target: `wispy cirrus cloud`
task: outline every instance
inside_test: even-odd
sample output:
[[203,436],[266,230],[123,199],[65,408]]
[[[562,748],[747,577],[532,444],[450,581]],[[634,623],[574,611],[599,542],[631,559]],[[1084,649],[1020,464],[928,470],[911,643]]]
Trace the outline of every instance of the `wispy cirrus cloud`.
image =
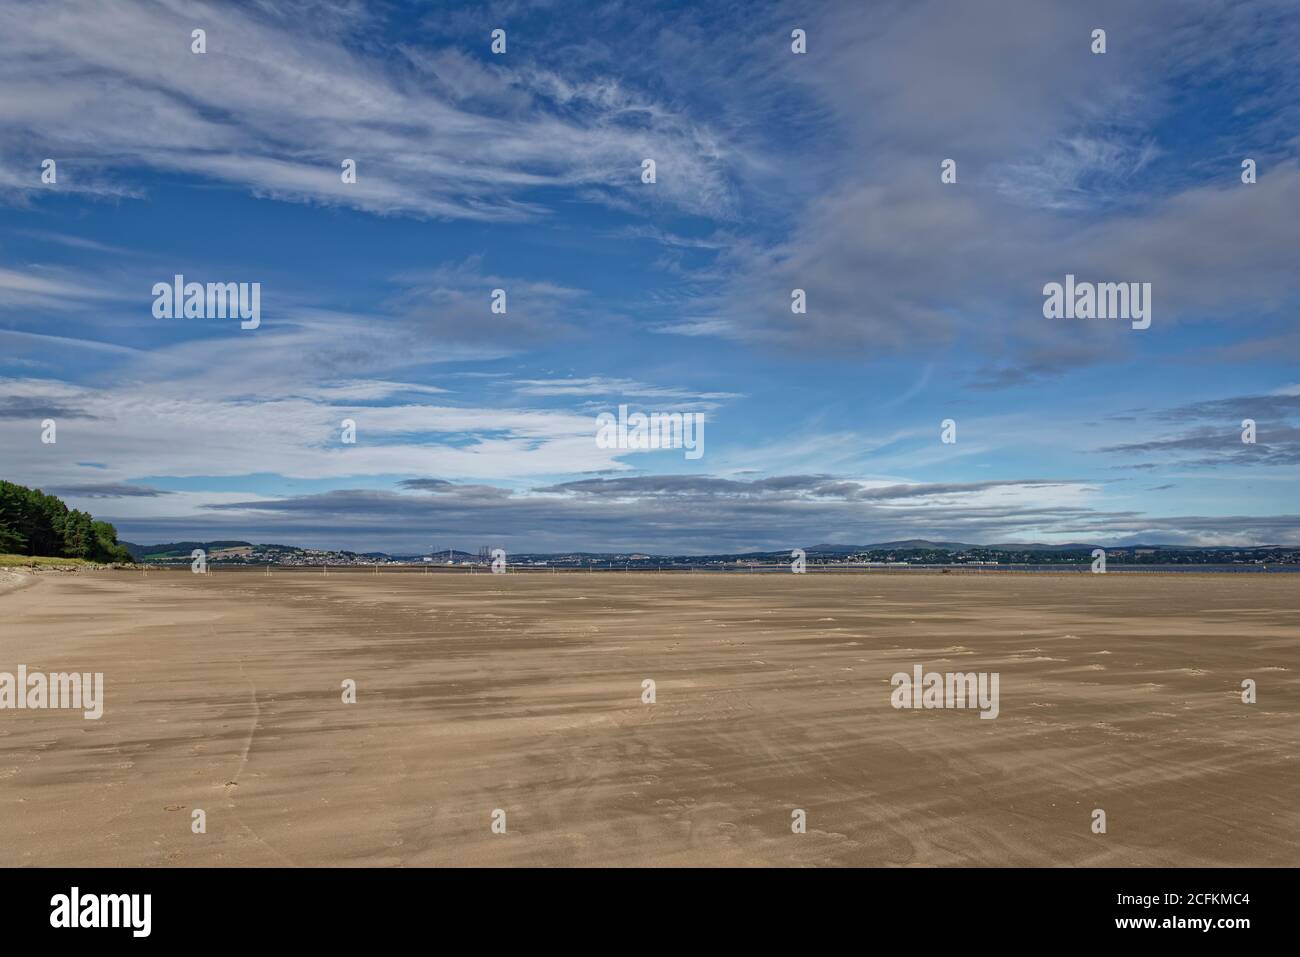
[[[372,55],[358,39],[370,26],[364,17],[353,20],[319,15],[327,8],[303,4],[281,7],[125,0],[111,5],[14,2],[0,10],[0,82],[9,93],[0,104],[0,125],[7,147],[0,156],[0,172],[9,187],[29,186],[34,199],[41,188],[38,162],[45,156],[60,159],[59,188],[123,195],[138,169],[181,172],[216,179],[277,198],[358,208],[382,214],[490,221],[522,220],[546,212],[537,190],[597,186],[616,193],[638,188],[641,158],[655,156],[664,172],[655,200],[721,211],[731,202],[720,146],[706,127],[609,80],[566,81],[531,64],[525,48],[488,66],[459,52],[410,53],[404,61]],[[357,183],[341,183],[340,162],[357,160]],[[191,30],[207,31],[207,53],[191,53]]]
[[609,399],[626,398],[680,400],[695,404],[706,404],[739,398],[738,393],[722,392],[699,392],[682,388],[648,384],[634,380],[602,376],[588,376],[557,379],[519,379],[512,383],[513,390],[522,395],[544,397],[587,397]]
[[[1155,457],[1174,467],[1209,469],[1224,467],[1256,468],[1300,465],[1300,390],[1285,386],[1269,394],[1208,399],[1149,412],[1141,418],[1126,417],[1142,428],[1149,429],[1152,423],[1184,425],[1181,430],[1100,447],[1097,451],[1104,454]],[[1253,442],[1243,442],[1244,424],[1248,420],[1254,424]]]
[[68,270],[38,266],[30,266],[21,270],[0,267],[0,307],[66,309],[82,307],[97,300],[120,298],[121,294],[107,288],[99,282],[88,282],[82,277]]

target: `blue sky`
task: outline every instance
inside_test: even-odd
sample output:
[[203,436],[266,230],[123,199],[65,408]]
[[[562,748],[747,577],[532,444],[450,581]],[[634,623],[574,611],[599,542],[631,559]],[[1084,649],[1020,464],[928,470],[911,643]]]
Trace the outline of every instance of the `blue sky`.
[[[1300,12],[1290,3],[691,3],[268,3],[5,4],[0,26],[0,477],[44,488],[113,522],[131,542],[225,538],[403,552],[430,546],[707,552],[900,539],[1197,544],[1300,543],[1300,327]],[[704,413],[705,455],[598,448],[594,417],[624,404],[634,411]],[[1043,286],[1071,273],[1082,281],[1152,283],[1152,324],[1043,318]],[[262,322],[251,331],[228,319],[154,319],[152,287],[178,273],[197,282],[260,282]],[[807,291],[807,314],[791,314],[793,288]],[[1241,442],[1241,419],[1257,421],[1257,443]],[[495,288],[507,290],[506,315],[489,311]],[[1256,160],[1258,182],[1241,183],[1242,159]],[[806,30],[808,53],[791,52],[794,28]],[[957,160],[957,183],[939,181],[946,158]],[[342,419],[357,422],[356,444],[341,442]],[[1093,29],[1106,29],[1107,52],[1091,52]],[[957,442],[940,441],[942,420],[957,422]],[[343,159],[357,161],[356,183],[341,182]],[[56,160],[57,182],[41,182],[43,159]],[[641,182],[642,159],[656,160],[656,182]],[[193,29],[206,30],[206,53],[191,52]],[[495,28],[506,30],[506,53],[490,52]],[[57,442],[40,442],[46,418],[57,421]]]

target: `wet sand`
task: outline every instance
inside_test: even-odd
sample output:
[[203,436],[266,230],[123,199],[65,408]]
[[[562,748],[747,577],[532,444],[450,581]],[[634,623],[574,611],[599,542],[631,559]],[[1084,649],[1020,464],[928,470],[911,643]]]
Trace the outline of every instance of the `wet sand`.
[[[104,672],[105,716],[91,722],[76,711],[0,710],[0,866],[237,865],[854,865],[1279,865],[1300,866],[1300,575],[585,574],[448,574],[221,570],[203,578],[182,570],[33,575],[34,583],[0,592],[0,670]],[[919,663],[928,671],[998,671],[1001,715],[982,721],[975,710],[894,710],[889,677]],[[1242,679],[1258,682],[1258,704],[1241,703]],[[1106,810],[1107,834],[1091,833],[1092,809]],[[193,809],[207,812],[207,834],[190,833]],[[807,811],[807,834],[791,833],[793,809]],[[343,680],[357,681],[357,704],[342,703]],[[506,834],[491,832],[493,809],[506,811]],[[641,703],[645,678],[656,681],[656,703]]]

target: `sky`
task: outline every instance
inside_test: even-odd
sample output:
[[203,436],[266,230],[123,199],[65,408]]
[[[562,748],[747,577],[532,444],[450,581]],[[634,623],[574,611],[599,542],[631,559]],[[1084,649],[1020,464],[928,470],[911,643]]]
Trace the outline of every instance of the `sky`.
[[[0,7],[0,477],[55,493],[139,543],[220,539],[411,553],[434,548],[712,553],[899,540],[1206,545],[1300,544],[1300,6],[1288,2],[729,2],[245,3],[8,1]],[[260,284],[260,325],[227,318],[157,318],[154,288],[180,274],[186,281]],[[1119,319],[1045,317],[1045,285],[1079,281],[1150,284],[1150,327]],[[703,415],[702,453],[601,447],[596,416],[629,412]]]

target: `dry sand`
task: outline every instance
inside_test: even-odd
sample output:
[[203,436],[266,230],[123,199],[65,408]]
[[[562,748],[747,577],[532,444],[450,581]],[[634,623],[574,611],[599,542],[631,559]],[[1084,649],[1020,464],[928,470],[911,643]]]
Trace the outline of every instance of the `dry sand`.
[[[0,711],[0,865],[1300,865],[1300,575],[570,574],[262,573],[221,569],[206,577],[171,571],[28,575],[34,584],[0,593],[0,671],[103,671],[107,706],[99,722],[72,711]],[[999,671],[1001,717],[980,721],[977,711],[892,709],[889,677],[918,663],[937,671]],[[1258,681],[1258,704],[1242,704],[1240,682]],[[1092,808],[1106,810],[1108,833],[1090,832]],[[790,832],[793,808],[807,810],[807,834]],[[207,834],[191,834],[192,809],[207,811]],[[642,679],[657,681],[657,703],[641,704]],[[489,830],[494,808],[506,810],[506,835]],[[357,681],[358,703],[343,704],[340,683]]]

